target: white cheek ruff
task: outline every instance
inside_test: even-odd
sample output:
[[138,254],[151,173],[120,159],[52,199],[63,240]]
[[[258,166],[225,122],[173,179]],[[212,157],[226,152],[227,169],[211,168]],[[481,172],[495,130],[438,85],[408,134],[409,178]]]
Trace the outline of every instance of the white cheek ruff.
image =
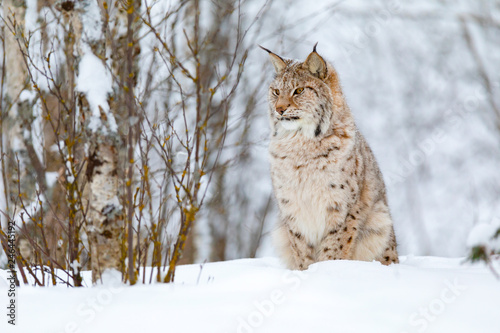
[[281,120],[278,122],[284,130],[289,131],[296,131],[300,130],[300,133],[305,136],[310,138],[314,138],[315,136],[315,131],[317,127],[317,126],[314,122],[309,119],[307,119],[301,118],[297,120]]
[[280,123],[281,125],[284,129],[292,131],[293,130],[298,130],[301,126],[300,122],[301,122],[300,118],[299,120],[281,120]]

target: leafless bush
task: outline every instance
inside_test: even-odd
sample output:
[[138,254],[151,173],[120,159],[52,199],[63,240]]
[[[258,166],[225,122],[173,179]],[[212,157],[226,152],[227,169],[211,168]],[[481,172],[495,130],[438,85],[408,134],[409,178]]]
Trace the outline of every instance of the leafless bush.
[[[113,268],[123,272],[124,280],[134,284],[142,275],[142,282],[158,281],[171,282],[183,254],[188,252],[188,263],[195,259],[197,242],[192,236],[192,230],[204,206],[212,181],[223,179],[228,164],[242,156],[223,157],[227,136],[246,132],[229,128],[230,111],[241,81],[251,43],[246,42],[248,32],[267,8],[267,2],[253,18],[244,18],[239,1],[217,1],[209,4],[198,1],[180,1],[165,9],[164,4],[135,1],[79,2],[70,0],[55,4],[40,2],[39,15],[44,18],[34,31],[27,31],[24,9],[5,5],[2,20],[6,38],[2,38],[2,140],[8,123],[11,127],[7,143],[2,141],[2,176],[6,205],[1,207],[3,228],[0,232],[3,249],[7,250],[5,226],[7,220],[18,223],[17,257],[24,283],[31,281],[38,285],[65,283],[74,286],[82,285],[81,269],[92,269],[94,282],[99,280],[104,269]],[[255,107],[255,100],[250,92],[239,97],[247,101],[246,118],[251,115]],[[261,225],[256,224],[253,240],[260,239]],[[156,267],[156,272],[146,276],[146,266]],[[215,243],[228,236],[223,229]]]

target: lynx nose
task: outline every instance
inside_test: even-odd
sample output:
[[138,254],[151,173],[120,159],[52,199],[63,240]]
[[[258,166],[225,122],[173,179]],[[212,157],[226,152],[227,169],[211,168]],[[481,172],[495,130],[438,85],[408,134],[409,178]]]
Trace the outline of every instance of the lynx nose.
[[283,115],[283,114],[287,109],[290,105],[286,106],[286,107],[282,105],[280,105],[276,107],[276,111],[281,115]]

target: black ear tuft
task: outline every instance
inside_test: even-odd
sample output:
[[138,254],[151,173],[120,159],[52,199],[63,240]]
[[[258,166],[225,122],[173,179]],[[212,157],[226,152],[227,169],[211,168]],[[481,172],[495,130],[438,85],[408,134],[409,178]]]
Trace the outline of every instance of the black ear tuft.
[[258,45],[260,48],[264,50],[270,54],[273,52],[268,49],[260,45]]
[[318,42],[314,45],[313,49],[314,50],[312,51],[317,53],[316,48],[318,44]]
[[282,58],[271,51],[259,45],[258,46],[264,50],[269,53],[270,59],[275,69],[276,73],[278,73],[282,71],[287,66],[285,61]]

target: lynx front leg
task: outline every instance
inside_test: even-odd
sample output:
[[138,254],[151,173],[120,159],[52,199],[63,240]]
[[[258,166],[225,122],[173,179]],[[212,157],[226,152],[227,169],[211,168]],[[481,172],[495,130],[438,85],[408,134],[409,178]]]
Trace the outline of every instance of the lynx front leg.
[[382,255],[376,259],[385,265],[389,265],[392,263],[399,263],[397,248],[394,231],[395,230],[391,229],[390,239]]
[[281,258],[284,260],[288,268],[302,270],[307,269],[309,265],[315,261],[314,254],[314,246],[313,246],[305,241],[305,237],[297,231],[295,231],[287,224],[283,224],[274,232],[274,239]]
[[348,215],[344,223],[336,226],[332,226],[317,248],[317,261],[344,259],[352,259],[354,247],[353,248],[358,232],[358,224],[354,216]]

